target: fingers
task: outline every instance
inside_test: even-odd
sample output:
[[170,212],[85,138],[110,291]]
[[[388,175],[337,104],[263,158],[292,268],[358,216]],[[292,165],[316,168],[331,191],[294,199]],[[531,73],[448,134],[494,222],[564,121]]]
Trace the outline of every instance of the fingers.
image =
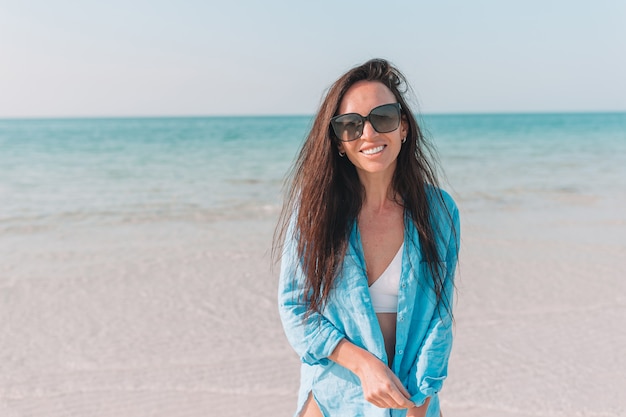
[[398,378],[393,372],[389,371],[388,374],[390,379],[393,384],[392,388],[389,391],[389,395],[394,404],[389,406],[391,408],[409,408],[414,407],[414,403],[410,399],[410,394],[403,385]]
[[[395,374],[391,373],[391,378],[396,387],[407,401],[411,396],[407,389],[406,389],[400,381]],[[415,405],[410,401],[409,402],[411,405],[411,407]]]
[[368,361],[362,368],[362,372],[359,373],[365,399],[376,406],[382,408],[394,408],[401,409],[414,407],[414,403],[410,401],[410,395],[395,374],[381,361],[377,358],[373,357],[372,361]]
[[425,417],[427,411],[429,406],[430,398],[427,398],[425,402],[421,406],[408,409],[406,416],[409,417]]
[[415,405],[408,399],[400,394],[399,391],[391,391],[383,396],[380,400],[375,403],[374,404],[381,408],[387,408],[402,409],[411,408]]
[[[409,400],[408,395],[403,394],[394,383],[391,380],[387,383],[381,385],[365,394],[365,399],[369,402],[381,408],[392,408],[401,409],[414,407],[414,403]],[[407,392],[404,388],[403,391]]]
[[409,400],[408,396],[404,394],[396,388],[396,389],[390,391],[389,394],[392,400],[392,404],[389,405],[389,408],[410,408],[414,406],[413,402]]

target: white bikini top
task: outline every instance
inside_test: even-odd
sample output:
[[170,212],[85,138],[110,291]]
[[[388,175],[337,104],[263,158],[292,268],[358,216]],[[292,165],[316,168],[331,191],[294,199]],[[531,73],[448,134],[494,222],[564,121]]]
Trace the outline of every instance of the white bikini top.
[[397,313],[399,285],[402,266],[402,257],[404,242],[393,259],[386,269],[374,283],[369,286],[370,295],[373,306],[376,313]]

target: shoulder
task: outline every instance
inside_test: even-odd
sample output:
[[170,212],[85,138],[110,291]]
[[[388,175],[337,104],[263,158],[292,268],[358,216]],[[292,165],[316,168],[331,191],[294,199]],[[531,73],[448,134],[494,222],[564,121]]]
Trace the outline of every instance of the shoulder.
[[460,235],[460,227],[459,210],[453,198],[445,191],[437,187],[431,185],[427,185],[427,195],[429,200],[431,223],[435,230],[438,249],[443,256],[450,249],[450,245],[456,242],[455,246],[458,250]]
[[458,217],[458,208],[454,200],[449,193],[442,189],[427,183],[426,188],[426,193],[430,207],[433,212],[433,216],[438,217],[444,216],[450,218]]
[[408,233],[423,245],[424,243],[419,224],[424,224],[424,228],[422,231],[428,234],[424,237],[427,241],[435,243],[440,260],[447,259],[449,251],[456,251],[454,247],[458,248],[460,241],[460,230],[459,211],[456,203],[449,193],[442,189],[427,183],[424,187],[425,193],[425,198],[427,202],[426,207],[421,207],[428,212],[428,226],[424,223],[426,219],[423,216],[418,219],[414,218],[404,224]]

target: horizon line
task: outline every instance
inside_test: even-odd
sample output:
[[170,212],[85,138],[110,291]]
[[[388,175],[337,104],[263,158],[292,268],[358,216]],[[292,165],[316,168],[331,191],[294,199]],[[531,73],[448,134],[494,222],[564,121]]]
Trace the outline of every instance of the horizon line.
[[[37,120],[84,120],[107,119],[181,119],[222,118],[259,118],[302,117],[312,117],[316,114],[295,113],[291,114],[283,114],[279,113],[273,114],[268,113],[266,114],[185,114],[175,115],[171,114],[135,115],[50,115],[14,116],[0,116],[0,121]],[[465,112],[461,111],[457,112],[421,112],[416,114],[417,117],[424,116],[499,116],[532,115],[558,115],[611,114],[625,114],[626,110],[587,110],[554,111],[505,111],[499,112],[493,111]]]

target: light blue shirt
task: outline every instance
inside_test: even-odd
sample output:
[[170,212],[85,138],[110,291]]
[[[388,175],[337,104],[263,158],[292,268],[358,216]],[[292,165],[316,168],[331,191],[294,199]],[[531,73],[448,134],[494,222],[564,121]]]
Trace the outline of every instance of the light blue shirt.
[[[282,258],[279,285],[279,312],[288,340],[301,359],[301,381],[296,416],[300,412],[311,391],[324,416],[330,417],[360,417],[405,416],[406,409],[381,409],[365,400],[359,378],[349,370],[327,358],[343,338],[369,351],[384,362],[388,362],[382,333],[371,302],[360,234],[356,222],[351,231],[346,255],[334,288],[321,314],[313,313],[307,321],[302,321],[307,308],[302,296],[304,278],[296,252],[295,239],[286,240]],[[414,403],[419,406],[430,396],[427,416],[439,416],[439,401],[437,396],[447,375],[448,360],[452,344],[452,319],[442,300],[437,304],[430,271],[426,262],[422,262],[418,233],[414,223],[405,215],[405,250],[403,254],[398,303],[395,355],[391,368],[409,392]],[[438,198],[430,198],[434,227],[439,227],[440,235],[437,246],[440,256],[447,302],[452,309],[453,283],[459,248],[459,217],[456,205],[447,193],[442,192],[445,208],[436,203]]]

